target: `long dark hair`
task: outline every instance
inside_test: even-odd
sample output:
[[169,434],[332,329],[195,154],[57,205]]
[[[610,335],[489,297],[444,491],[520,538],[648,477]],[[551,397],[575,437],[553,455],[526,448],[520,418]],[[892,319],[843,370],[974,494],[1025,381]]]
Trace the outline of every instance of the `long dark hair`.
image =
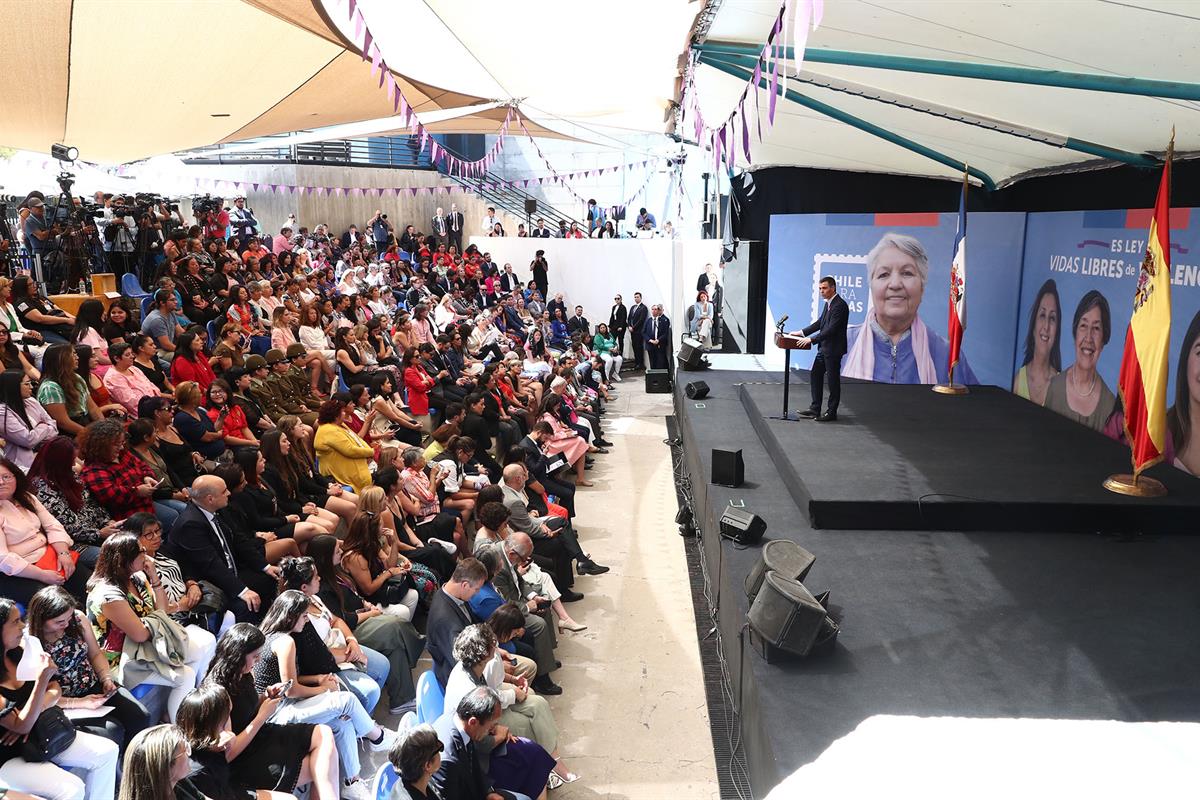
[[25,472],[17,465],[6,458],[0,457],[0,465],[7,469],[14,477],[14,488],[12,502],[33,513],[38,513],[34,503],[33,494],[30,489],[30,482]]
[[70,337],[71,342],[78,342],[90,329],[101,335],[101,328],[105,311],[103,304],[99,299],[91,298],[81,303],[76,314],[76,322]]
[[267,463],[268,467],[274,468],[279,476],[286,494],[290,496],[296,495],[300,477],[294,461],[282,452],[281,443],[285,435],[277,429],[273,429],[263,434],[260,446],[260,450]]
[[[61,586],[51,585],[43,588],[33,595],[27,607],[26,626],[29,634],[43,641],[44,628],[47,621],[67,613],[76,611],[78,606],[72,595]],[[78,615],[73,614],[64,635],[82,636]]]
[[184,698],[178,709],[176,716],[176,724],[193,749],[204,751],[217,749],[224,724],[230,715],[232,707],[231,698],[225,688],[219,684],[206,682],[198,688],[188,693]]
[[121,531],[104,540],[91,577],[88,582],[89,590],[102,580],[106,580],[124,591],[129,586],[133,573],[130,567],[142,551],[138,535],[131,532]]
[[176,348],[175,353],[175,358],[181,357],[189,361],[196,362],[195,354],[192,350],[192,344],[196,337],[195,333],[185,332],[177,337],[175,341]]
[[58,383],[64,394],[68,410],[72,410],[77,407],[81,398],[77,375],[70,365],[70,358],[74,350],[73,344],[57,343],[48,347],[43,356],[43,367],[42,372],[43,378]]
[[331,609],[338,616],[344,618],[344,604],[341,598],[341,593],[335,590],[338,585],[345,585],[340,578],[337,565],[334,564],[333,555],[338,542],[335,536],[328,534],[320,534],[308,542],[307,555],[312,561],[320,578],[323,589],[330,590],[336,601],[336,608]]
[[1054,336],[1049,355],[1050,366],[1057,372],[1061,372],[1061,355],[1060,348],[1062,325],[1062,307],[1054,279],[1047,279],[1040,287],[1034,299],[1030,312],[1024,350],[1022,366],[1030,364],[1033,358],[1034,352],[1035,330],[1037,326],[1037,315],[1042,299],[1048,295],[1053,297],[1058,317],[1058,322],[1055,328]]
[[291,589],[300,590],[303,585],[312,581],[313,577],[319,574],[316,569],[313,559],[307,556],[285,557],[279,563],[280,574],[279,583],[279,591],[285,591]]
[[75,344],[74,346],[78,359],[78,364],[76,368],[76,373],[85,383],[90,385],[91,373],[93,365],[94,351],[90,345],[80,344]]
[[1186,446],[1191,434],[1192,424],[1190,417],[1190,394],[1187,375],[1187,364],[1192,347],[1200,335],[1200,311],[1192,319],[1182,341],[1175,375],[1176,387],[1174,404],[1167,412],[1168,430],[1176,453]]
[[73,511],[80,511],[83,506],[83,487],[74,471],[73,467],[76,456],[76,442],[69,437],[60,435],[46,442],[38,451],[27,475],[31,481],[40,478],[52,489],[61,494]]
[[290,633],[302,616],[306,614],[311,603],[308,597],[298,590],[286,590],[278,595],[267,612],[260,627],[264,635],[269,635],[273,633]]
[[0,400],[10,412],[18,416],[29,430],[33,427],[29,419],[24,400],[21,396],[21,385],[25,378],[25,373],[19,369],[7,369],[0,373]]
[[[0,597],[0,626],[7,624],[9,618],[15,611],[20,617],[20,610],[15,601],[5,597]],[[6,660],[4,657],[0,657],[0,681],[7,679],[8,675]],[[14,662],[19,661],[13,651],[8,651],[0,655],[5,656],[12,657]]]
[[232,689],[238,686],[244,677],[242,671],[247,657],[265,645],[265,637],[258,627],[248,623],[239,623],[234,625],[218,640],[215,651],[203,683],[213,683]]

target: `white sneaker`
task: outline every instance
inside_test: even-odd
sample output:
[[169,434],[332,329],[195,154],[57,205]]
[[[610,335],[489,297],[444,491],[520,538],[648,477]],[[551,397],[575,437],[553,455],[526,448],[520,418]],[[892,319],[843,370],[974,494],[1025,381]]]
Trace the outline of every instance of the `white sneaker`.
[[340,796],[345,800],[374,800],[374,796],[371,792],[367,781],[357,779],[352,782],[344,785]]
[[398,732],[386,728],[382,728],[383,734],[379,742],[372,742],[368,739],[366,740],[369,748],[372,752],[384,752],[389,751],[399,738]]
[[451,542],[431,537],[428,541],[435,544],[442,546],[450,555],[457,555],[457,547]]

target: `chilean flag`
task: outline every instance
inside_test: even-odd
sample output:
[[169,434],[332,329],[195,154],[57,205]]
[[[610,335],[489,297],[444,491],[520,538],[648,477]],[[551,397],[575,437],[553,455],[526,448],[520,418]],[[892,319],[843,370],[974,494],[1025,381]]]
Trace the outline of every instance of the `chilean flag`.
[[948,326],[949,352],[949,371],[951,375],[960,357],[961,345],[966,322],[965,309],[966,269],[966,218],[965,201],[968,184],[965,177],[961,194],[953,256],[950,273]]

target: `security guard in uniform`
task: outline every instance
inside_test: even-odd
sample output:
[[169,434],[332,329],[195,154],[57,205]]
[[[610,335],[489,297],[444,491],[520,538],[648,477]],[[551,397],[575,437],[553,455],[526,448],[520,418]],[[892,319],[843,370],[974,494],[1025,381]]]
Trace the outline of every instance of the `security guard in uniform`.
[[286,351],[286,357],[290,365],[284,375],[284,379],[294,392],[310,410],[318,410],[323,401],[313,393],[310,377],[303,367],[303,363],[307,356],[305,346],[297,342],[289,345]]
[[318,414],[305,403],[304,398],[287,379],[287,373],[290,367],[285,351],[273,348],[267,351],[265,362],[270,371],[264,382],[279,399],[281,405],[287,413],[299,416],[305,424],[314,425]]
[[273,422],[278,423],[279,419],[289,413],[283,404],[282,398],[266,380],[269,374],[266,361],[261,355],[253,354],[245,358],[245,368],[251,377],[250,394],[258,403]]

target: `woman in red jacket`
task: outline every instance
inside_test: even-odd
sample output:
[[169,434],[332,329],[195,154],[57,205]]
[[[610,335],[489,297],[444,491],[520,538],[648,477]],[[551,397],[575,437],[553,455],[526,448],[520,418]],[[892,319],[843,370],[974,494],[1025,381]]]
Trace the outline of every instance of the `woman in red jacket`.
[[207,356],[203,351],[204,341],[200,335],[185,332],[176,338],[176,353],[172,362],[170,374],[171,380],[176,386],[184,382],[191,381],[196,382],[205,394],[216,377]]
[[418,358],[416,348],[410,347],[404,353],[402,364],[405,385],[408,393],[408,402],[412,416],[421,424],[423,430],[428,433],[431,429],[429,410],[429,392],[436,384],[434,380],[423,368]]

